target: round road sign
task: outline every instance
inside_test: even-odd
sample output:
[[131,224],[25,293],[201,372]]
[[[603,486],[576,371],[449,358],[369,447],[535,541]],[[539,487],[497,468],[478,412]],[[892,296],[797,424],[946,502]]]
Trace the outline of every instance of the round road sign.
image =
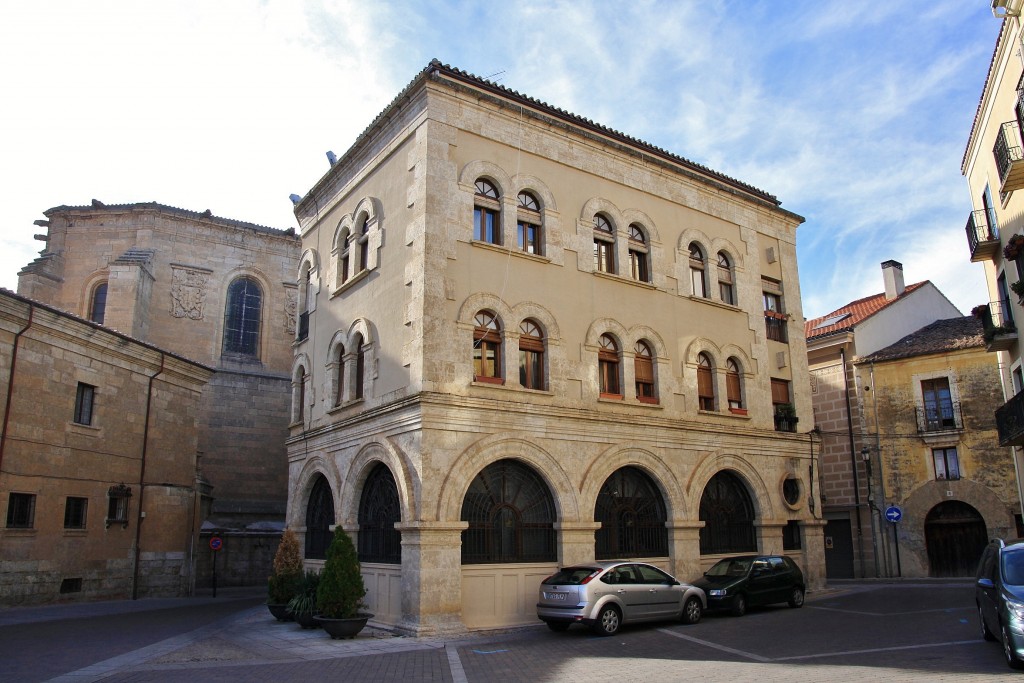
[[887,507],[884,514],[886,519],[891,523],[895,524],[901,521],[902,517],[902,511],[900,507],[892,505]]
[[210,538],[209,543],[210,547],[213,551],[217,551],[221,550],[223,546],[223,542],[221,538],[216,536]]

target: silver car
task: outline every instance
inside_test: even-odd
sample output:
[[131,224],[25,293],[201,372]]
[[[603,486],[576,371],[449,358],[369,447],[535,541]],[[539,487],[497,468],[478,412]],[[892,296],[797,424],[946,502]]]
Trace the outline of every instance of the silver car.
[[623,561],[604,561],[565,567],[543,581],[540,586],[537,607],[538,617],[554,631],[565,631],[573,622],[589,625],[599,635],[610,636],[616,633],[622,623],[675,619],[680,619],[687,624],[694,624],[699,621],[707,604],[704,590],[680,582],[662,570],[646,563]]

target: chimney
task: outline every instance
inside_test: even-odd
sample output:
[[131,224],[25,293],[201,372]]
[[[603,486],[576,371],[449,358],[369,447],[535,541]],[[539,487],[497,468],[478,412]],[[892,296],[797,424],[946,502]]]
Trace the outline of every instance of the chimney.
[[885,288],[885,294],[886,300],[890,301],[895,299],[902,294],[905,290],[903,271],[903,266],[900,262],[893,260],[889,260],[881,263]]

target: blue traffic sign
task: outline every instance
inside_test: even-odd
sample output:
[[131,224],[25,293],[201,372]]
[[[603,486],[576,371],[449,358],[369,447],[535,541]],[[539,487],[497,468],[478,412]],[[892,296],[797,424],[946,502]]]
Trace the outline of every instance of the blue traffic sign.
[[885,518],[891,523],[895,524],[901,521],[902,517],[902,511],[900,507],[891,504],[885,511]]
[[211,537],[209,542],[210,548],[214,551],[219,551],[223,547],[223,543],[221,538],[216,536]]

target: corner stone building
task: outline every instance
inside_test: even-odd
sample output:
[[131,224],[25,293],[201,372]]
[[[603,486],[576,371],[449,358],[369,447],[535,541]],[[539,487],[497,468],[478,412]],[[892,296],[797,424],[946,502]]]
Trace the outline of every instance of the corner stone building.
[[[37,224],[47,228],[42,254],[19,273],[19,294],[56,307],[216,369],[204,391],[198,413],[198,463],[205,495],[201,518],[206,529],[218,529],[226,538],[218,563],[218,580],[222,586],[265,582],[284,518],[287,489],[285,449],[290,399],[289,371],[294,338],[299,241],[293,230],[280,230],[154,203],[110,205],[94,200],[91,206],[60,206],[48,210]],[[197,555],[200,576],[208,575],[209,551]]]
[[799,218],[769,194],[652,146],[434,61],[390,105],[296,206],[303,248],[299,269],[300,326],[292,377],[288,524],[304,536],[307,566],[320,564],[332,524],[340,524],[355,537],[375,619],[407,632],[426,634],[534,623],[537,586],[560,564],[615,557],[644,558],[687,581],[724,554],[757,550],[789,554],[804,569],[811,589],[821,586],[824,572],[820,512],[815,489],[817,442],[807,431],[811,411],[795,246]]

